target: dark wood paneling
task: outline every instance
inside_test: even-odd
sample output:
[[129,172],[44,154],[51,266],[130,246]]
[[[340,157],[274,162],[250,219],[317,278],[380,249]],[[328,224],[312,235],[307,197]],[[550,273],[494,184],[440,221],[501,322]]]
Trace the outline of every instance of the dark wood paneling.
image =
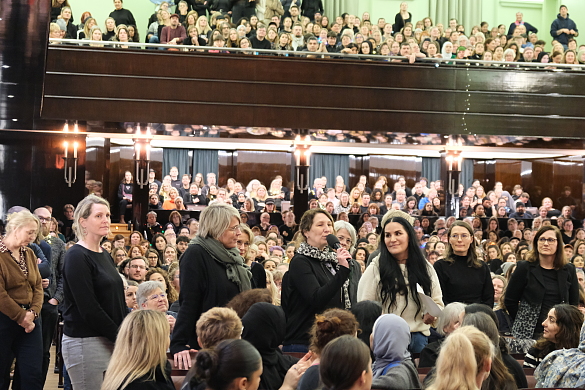
[[231,151],[226,151],[220,150],[218,152],[219,172],[217,182],[220,186],[225,186],[228,178],[232,178],[236,179],[236,164],[234,160],[234,154],[238,152]]
[[554,200],[554,190],[553,186],[554,182],[554,161],[551,159],[541,159],[532,161],[532,186],[527,189],[531,197],[531,202],[534,207],[540,207],[542,198],[551,196]]
[[385,176],[388,180],[388,187],[390,191],[392,191],[394,184],[398,180],[398,176],[404,176],[406,179],[406,183],[407,187],[412,188],[417,180],[421,177],[422,163],[422,158],[418,157],[404,156],[385,156],[369,155],[369,183],[373,186],[379,176]]
[[549,195],[553,200],[554,204],[558,204],[557,200],[563,192],[565,186],[569,186],[572,192],[571,196],[577,200],[577,206],[580,207],[580,203],[579,201],[582,197],[583,169],[583,162],[572,159],[554,160],[553,167],[553,192]]
[[[77,117],[87,120],[162,122],[271,127],[310,128],[383,131],[403,131],[415,133],[549,135],[558,135],[556,129],[563,128],[563,136],[576,137],[581,135],[584,114],[579,105],[585,85],[585,74],[501,69],[438,67],[345,60],[318,60],[267,56],[215,55],[211,54],[99,49],[72,47],[53,47],[49,49],[43,118]],[[307,99],[307,89],[319,89],[319,99]],[[192,78],[183,69],[198,69]]]
[[284,184],[290,175],[291,169],[291,153],[285,152],[251,151],[245,151],[239,150],[237,158],[237,179],[246,186],[252,179],[258,179],[268,188],[271,182],[276,175],[282,175]]
[[368,162],[370,156],[363,156],[349,155],[349,181],[346,185],[346,191],[349,192],[358,182],[361,175],[365,175],[368,176],[367,168],[364,167]]
[[512,193],[513,186],[517,184],[521,184],[521,162],[518,160],[507,160],[497,159],[495,166],[496,170],[495,175],[495,182],[502,182],[504,190]]

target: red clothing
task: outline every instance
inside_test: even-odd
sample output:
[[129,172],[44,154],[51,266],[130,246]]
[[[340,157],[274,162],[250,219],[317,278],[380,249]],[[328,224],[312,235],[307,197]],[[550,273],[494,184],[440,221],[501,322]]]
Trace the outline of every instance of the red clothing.
[[173,29],[173,28],[169,26],[164,27],[161,32],[160,43],[165,44],[169,42],[175,38],[179,38],[176,44],[181,44],[187,37],[185,28],[180,25]]

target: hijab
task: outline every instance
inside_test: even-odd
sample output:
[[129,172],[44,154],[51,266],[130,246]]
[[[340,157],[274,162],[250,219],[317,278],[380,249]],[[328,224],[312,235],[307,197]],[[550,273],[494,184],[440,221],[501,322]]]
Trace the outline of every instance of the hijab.
[[585,323],[581,330],[580,337],[580,343],[578,348],[564,349],[554,351],[545,357],[535,371],[534,375],[537,382],[536,388],[555,388],[559,387],[566,388],[585,388]]
[[409,326],[405,320],[399,316],[394,314],[384,314],[377,319],[373,327],[373,351],[375,359],[373,366],[373,377],[376,378],[382,375],[387,366],[394,363],[400,363],[405,360],[410,359],[410,355],[408,348],[411,339]]
[[263,367],[263,372],[260,379],[259,389],[279,389],[282,385],[286,374],[290,367],[296,363],[298,359],[283,354],[278,346],[282,344],[285,337],[286,325],[286,320],[284,312],[282,308],[266,302],[258,302],[251,306],[247,313],[242,318],[243,329],[242,338],[250,343],[257,349],[261,356]]
[[[453,58],[454,56],[453,50],[454,48],[453,44],[450,42],[448,41],[443,44],[443,45],[441,53],[443,58],[446,59]],[[446,51],[446,47],[450,44],[451,48],[452,48],[451,53],[452,54],[448,54]]]

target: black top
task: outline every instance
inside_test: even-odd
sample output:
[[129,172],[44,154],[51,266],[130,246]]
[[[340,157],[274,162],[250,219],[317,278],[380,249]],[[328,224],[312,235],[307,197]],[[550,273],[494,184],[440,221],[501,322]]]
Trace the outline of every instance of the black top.
[[296,254],[290,263],[289,270],[283,277],[282,288],[282,306],[285,311],[287,319],[284,345],[297,344],[308,345],[310,337],[308,333],[314,321],[315,315],[329,308],[345,308],[341,292],[342,286],[350,275],[350,268],[342,267],[333,275],[322,262],[317,259],[298,254]]
[[547,269],[540,267],[544,280],[545,285],[544,300],[543,298],[541,309],[535,330],[535,334],[539,334],[543,333],[544,329],[542,324],[547,317],[550,309],[557,304],[562,301],[559,288],[558,277],[556,270],[552,269]]
[[502,353],[502,360],[509,372],[513,376],[518,389],[527,388],[529,387],[527,381],[527,379],[522,367],[518,361],[513,357],[507,353]]
[[492,260],[487,263],[491,272],[496,273],[500,269],[502,264],[503,264],[502,260],[496,258]]
[[[555,296],[558,300],[553,303],[551,295],[545,297],[552,292],[546,292],[548,286],[552,289],[552,277],[548,275],[546,282],[543,271],[547,271],[542,268],[538,262],[519,261],[506,290],[505,301],[505,305],[512,320],[515,320],[519,307],[520,301],[525,301],[529,304],[535,305],[541,304],[541,310],[547,313],[554,304],[566,303],[577,306],[579,301],[579,287],[574,265],[570,262],[557,270],[551,270],[550,274],[556,273],[557,286]],[[535,330],[534,334],[537,335],[539,331]]]
[[124,390],[174,390],[175,387],[171,379],[171,367],[169,362],[167,361],[165,369],[167,375],[166,379],[163,373],[162,369],[159,365],[156,369],[155,372],[154,380],[149,378],[150,374],[140,377],[133,381],[124,388]]
[[258,49],[271,49],[272,47],[271,43],[265,37],[262,41],[258,40],[256,36],[254,36],[254,37],[250,39],[251,44],[253,48]]
[[124,24],[127,26],[136,26],[136,22],[133,15],[130,10],[124,9],[119,9],[121,10],[116,10],[112,11],[109,15],[109,17],[112,17],[115,21],[116,26],[121,25],[119,24]]
[[181,258],[180,266],[181,282],[181,293],[179,297],[180,309],[172,336],[170,350],[173,354],[191,348],[197,349],[196,323],[201,314],[214,307],[224,306],[235,296],[240,292],[239,288],[235,283],[228,280],[225,265],[214,260],[199,244],[189,246]]
[[325,388],[324,387],[321,380],[320,375],[319,365],[311,365],[305,372],[300,379],[296,390],[313,390]]
[[283,240],[285,244],[291,242],[294,236],[298,229],[298,225],[295,224],[293,227],[289,227],[285,223],[278,228],[281,235],[283,236]]
[[122,200],[125,194],[128,195],[132,195],[133,189],[133,183],[128,184],[124,183],[122,183],[119,185],[118,192],[118,199],[121,200]]
[[468,304],[475,303],[481,303],[493,308],[494,302],[494,291],[489,268],[484,262],[480,268],[474,268],[467,265],[467,256],[463,256],[451,255],[455,262],[449,263],[442,259],[435,262],[434,267],[440,282],[441,287],[443,294],[443,301],[445,305],[454,302],[460,302]]
[[100,253],[91,251],[80,245],[75,245],[66,252],[64,263],[63,280],[64,300],[61,307],[64,321],[64,334],[70,337],[107,337],[110,341],[115,342],[118,329],[127,313],[123,283],[112,258],[106,251]]

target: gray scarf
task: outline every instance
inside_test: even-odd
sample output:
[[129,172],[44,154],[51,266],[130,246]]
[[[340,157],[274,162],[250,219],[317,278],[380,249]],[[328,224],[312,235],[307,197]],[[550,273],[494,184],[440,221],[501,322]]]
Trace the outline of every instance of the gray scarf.
[[251,281],[252,275],[250,270],[245,267],[244,262],[237,248],[227,249],[217,240],[212,238],[204,238],[197,236],[191,240],[190,244],[199,244],[216,262],[223,264],[226,268],[226,273],[229,280],[237,284],[241,292],[246,291],[251,289]]

